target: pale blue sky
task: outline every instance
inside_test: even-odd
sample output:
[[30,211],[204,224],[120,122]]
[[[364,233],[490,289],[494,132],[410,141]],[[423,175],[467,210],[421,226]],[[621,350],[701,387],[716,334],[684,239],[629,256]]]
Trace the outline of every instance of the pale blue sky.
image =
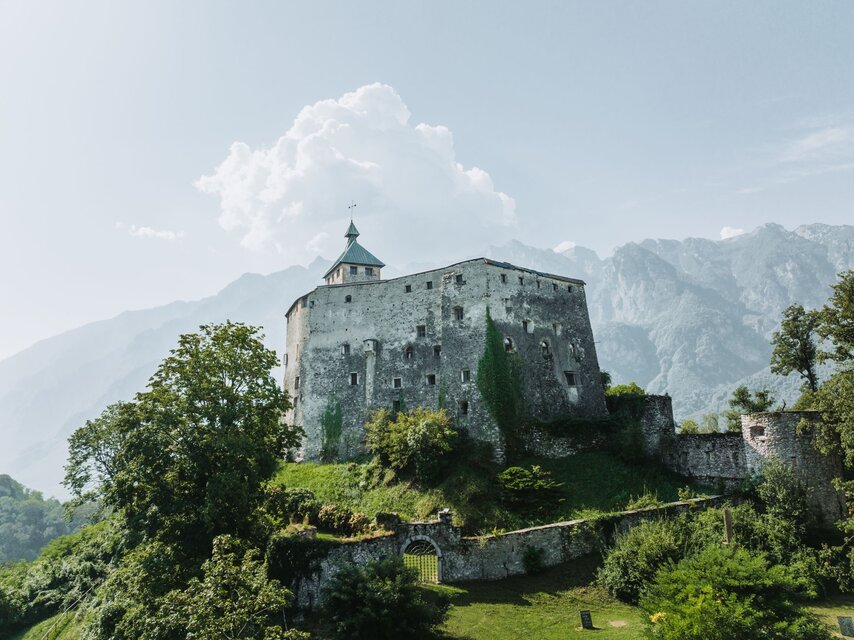
[[[365,245],[388,262],[422,258],[443,242],[441,236],[422,235],[404,254],[396,246],[401,224],[420,202],[435,213],[438,231],[465,236],[446,249],[471,252],[512,237],[544,248],[568,239],[606,255],[619,244],[648,237],[718,237],[723,227],[750,229],[762,223],[854,223],[854,2],[504,2],[75,2],[0,1],[0,270],[0,358],[65,329],[129,309],[211,294],[245,271],[269,272],[320,254],[334,259],[349,198],[363,202],[358,221]],[[368,110],[406,106],[412,117],[401,131],[354,126],[348,158],[362,160],[354,149],[381,147],[371,162],[385,181],[367,186],[325,163],[307,178],[289,176],[263,216],[251,209],[267,195],[232,183],[202,192],[194,185],[200,177],[213,175],[237,140],[256,152],[272,148],[305,107],[330,98],[351,105],[343,95],[378,81],[391,87],[356,101]],[[448,127],[454,140],[430,128],[429,154],[415,142],[418,123]],[[231,178],[277,157],[272,154],[239,163]],[[298,193],[307,193],[301,214],[279,215]],[[220,197],[230,198],[233,229],[222,228]],[[507,226],[484,220],[513,203]],[[454,228],[466,206],[477,212],[460,234]],[[468,172],[474,166],[489,174],[491,184]],[[458,173],[444,166],[449,158],[463,165]],[[407,158],[395,175],[396,153]]]

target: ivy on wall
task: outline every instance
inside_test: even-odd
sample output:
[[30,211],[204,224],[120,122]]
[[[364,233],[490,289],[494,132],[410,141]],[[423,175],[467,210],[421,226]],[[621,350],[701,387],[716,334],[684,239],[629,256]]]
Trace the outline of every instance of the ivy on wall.
[[478,364],[477,375],[478,388],[491,416],[498,426],[504,439],[507,453],[511,454],[519,449],[519,428],[523,411],[523,397],[520,377],[517,369],[518,364],[512,353],[505,350],[503,337],[497,329],[487,307],[486,320],[486,335],[484,352]]
[[321,419],[322,435],[322,442],[320,456],[322,462],[327,463],[335,461],[339,455],[340,443],[343,425],[342,412],[340,404],[337,400],[330,399],[327,404]]

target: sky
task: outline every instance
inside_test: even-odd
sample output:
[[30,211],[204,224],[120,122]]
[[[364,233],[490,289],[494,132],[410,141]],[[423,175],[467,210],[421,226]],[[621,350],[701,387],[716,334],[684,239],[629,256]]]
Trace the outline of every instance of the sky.
[[0,360],[47,336],[124,311],[213,294],[244,272],[266,273],[340,253],[352,202],[363,244],[387,263],[400,266],[436,257],[452,259],[513,238],[537,247],[583,245],[606,257],[616,246],[645,238],[728,237],[770,221],[785,225],[854,223],[854,3],[848,2],[323,2],[62,2],[3,0],[0,4],[0,346]]

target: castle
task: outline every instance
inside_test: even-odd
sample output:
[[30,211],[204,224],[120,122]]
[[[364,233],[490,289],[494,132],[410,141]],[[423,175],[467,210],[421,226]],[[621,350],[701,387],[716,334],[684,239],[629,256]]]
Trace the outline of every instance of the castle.
[[562,416],[601,416],[606,414],[603,387],[585,297],[583,281],[480,258],[385,281],[380,274],[385,265],[358,242],[359,232],[351,221],[344,251],[325,274],[325,284],[298,298],[288,309],[284,386],[294,401],[286,420],[302,426],[306,434],[302,454],[306,459],[317,459],[322,452],[342,459],[362,451],[363,427],[373,410],[444,406],[472,437],[492,444],[498,459],[503,456],[505,442],[482,399],[477,384],[477,366],[484,353],[488,311],[506,349],[517,361],[528,414],[543,421]]

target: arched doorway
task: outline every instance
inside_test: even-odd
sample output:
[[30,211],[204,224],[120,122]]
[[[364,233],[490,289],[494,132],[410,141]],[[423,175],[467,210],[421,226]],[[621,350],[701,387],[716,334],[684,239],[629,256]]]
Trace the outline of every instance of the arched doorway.
[[419,581],[425,583],[441,583],[442,565],[442,555],[437,545],[429,538],[425,536],[416,536],[406,541],[401,550],[405,566],[415,569],[418,573]]

